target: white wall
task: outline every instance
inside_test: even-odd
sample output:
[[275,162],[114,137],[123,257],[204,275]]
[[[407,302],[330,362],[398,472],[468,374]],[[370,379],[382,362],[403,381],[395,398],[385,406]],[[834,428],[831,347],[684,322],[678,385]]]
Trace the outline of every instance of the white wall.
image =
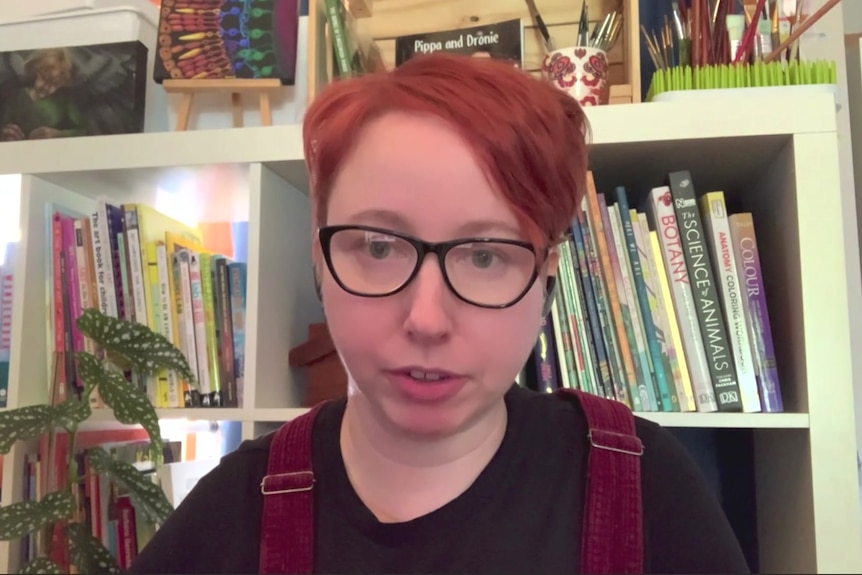
[[[853,351],[853,378],[856,395],[857,430],[856,435],[857,446],[862,446],[862,274],[860,270],[860,239],[858,231],[859,222],[862,218],[862,200],[858,199],[854,177],[854,164],[848,91],[848,68],[845,53],[845,22],[844,11],[852,6],[849,16],[855,26],[862,28],[862,0],[844,0],[838,4],[806,32],[800,45],[800,56],[805,59],[828,59],[836,62],[838,75],[837,118],[841,172],[841,191],[844,208],[845,259],[851,326],[851,343]],[[826,0],[811,0],[810,10],[812,14],[824,4]]]
[[[862,36],[862,0],[845,0],[841,3],[844,10],[844,27],[847,72],[848,102],[848,111],[852,141],[852,149],[851,153],[855,183],[854,190],[857,201],[857,222],[862,222],[862,47],[860,47],[860,36]],[[858,376],[855,378],[857,425],[857,450],[862,450],[862,382]],[[862,477],[860,477],[860,490],[862,490]]]
[[862,33],[862,1],[858,0],[844,0],[841,4],[843,5],[844,19],[844,28],[845,34]]

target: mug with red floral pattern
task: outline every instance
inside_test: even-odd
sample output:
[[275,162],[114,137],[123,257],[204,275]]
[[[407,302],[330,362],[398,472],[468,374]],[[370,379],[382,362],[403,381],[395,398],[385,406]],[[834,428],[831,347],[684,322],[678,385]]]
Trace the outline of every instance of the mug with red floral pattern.
[[543,60],[542,73],[544,78],[558,88],[566,92],[574,98],[583,106],[591,106],[607,104],[609,100],[608,67],[608,60],[606,52],[594,47],[573,46],[558,49],[547,54]]

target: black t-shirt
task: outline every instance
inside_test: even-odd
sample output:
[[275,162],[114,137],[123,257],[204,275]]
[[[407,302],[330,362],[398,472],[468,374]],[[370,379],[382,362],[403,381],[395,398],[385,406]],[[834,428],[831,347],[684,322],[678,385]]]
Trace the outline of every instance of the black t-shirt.
[[[380,523],[358,498],[350,483],[341,456],[338,437],[346,400],[329,403],[320,411],[313,430],[312,460],[315,472],[315,573],[577,573],[579,562],[587,452],[586,421],[578,405],[557,397],[514,386],[505,396],[509,415],[506,433],[498,452],[471,486],[457,498],[431,513],[407,522],[392,524]],[[257,573],[263,496],[259,486],[266,471],[271,434],[244,443],[201,480],[141,552],[131,569],[131,573]],[[646,571],[653,573],[748,573],[748,569],[739,544],[719,504],[687,452],[669,432],[651,422],[637,418],[637,433],[643,442],[642,471]]]

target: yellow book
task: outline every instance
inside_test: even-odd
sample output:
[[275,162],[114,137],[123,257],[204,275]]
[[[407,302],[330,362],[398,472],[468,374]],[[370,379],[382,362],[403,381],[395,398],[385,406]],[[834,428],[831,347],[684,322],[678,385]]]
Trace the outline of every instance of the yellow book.
[[212,254],[200,254],[200,263],[202,291],[204,307],[207,359],[210,375],[211,397],[211,404],[214,408],[224,405],[221,387],[219,353],[219,348],[216,333],[216,323],[217,319],[215,311],[214,300]]
[[[148,326],[156,333],[163,333],[161,322],[161,313],[159,289],[160,284],[157,260],[157,241],[149,241],[142,244],[146,257],[143,261],[147,262],[144,273],[146,283],[145,290],[146,299],[148,303],[147,310]],[[155,407],[160,408],[171,407],[168,397],[167,374],[160,371],[157,376],[148,376],[147,387],[153,386],[155,401]]]
[[[186,236],[169,231],[165,234],[167,258],[169,269],[168,277],[172,327],[173,342],[184,354],[193,373],[197,373],[197,363],[194,339],[194,326],[191,309],[185,310],[181,284],[183,280],[181,267],[179,261],[175,261],[175,256],[182,250],[199,253],[205,253],[200,240],[196,238]],[[186,407],[200,407],[200,397],[187,380],[179,380],[179,385],[182,392],[182,404]],[[186,273],[186,283],[188,278]]]
[[[158,287],[158,264],[156,254],[156,242],[166,242],[166,236],[168,232],[187,238],[201,242],[200,232],[195,227],[189,226],[160,212],[147,204],[137,203],[122,206],[135,207],[137,218],[139,243],[141,256],[141,266],[146,285],[144,291],[146,310],[146,325],[155,332],[162,333],[159,314],[157,317],[160,298],[160,293]],[[158,382],[156,391],[156,407],[182,407],[182,405],[166,405],[168,395],[167,384],[167,376],[165,375],[163,384]],[[153,385],[152,381],[148,381],[148,387]]]
[[650,230],[649,234],[651,247],[655,258],[655,262],[659,284],[659,291],[667,316],[673,348],[678,363],[680,379],[682,384],[682,389],[676,389],[681,411],[697,411],[694,394],[676,314],[671,294],[667,275],[661,272],[666,269],[656,230]]

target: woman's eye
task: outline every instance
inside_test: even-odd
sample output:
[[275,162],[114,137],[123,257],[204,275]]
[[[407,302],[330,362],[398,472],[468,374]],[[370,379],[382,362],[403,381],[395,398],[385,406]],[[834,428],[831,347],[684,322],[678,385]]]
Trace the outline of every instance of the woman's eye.
[[484,268],[488,267],[493,264],[496,256],[492,253],[486,250],[478,250],[473,252],[472,257],[471,257],[473,265],[480,268]]
[[378,242],[371,242],[367,244],[368,251],[371,256],[375,258],[380,259],[384,258],[390,253],[391,249],[391,245],[386,242]]

